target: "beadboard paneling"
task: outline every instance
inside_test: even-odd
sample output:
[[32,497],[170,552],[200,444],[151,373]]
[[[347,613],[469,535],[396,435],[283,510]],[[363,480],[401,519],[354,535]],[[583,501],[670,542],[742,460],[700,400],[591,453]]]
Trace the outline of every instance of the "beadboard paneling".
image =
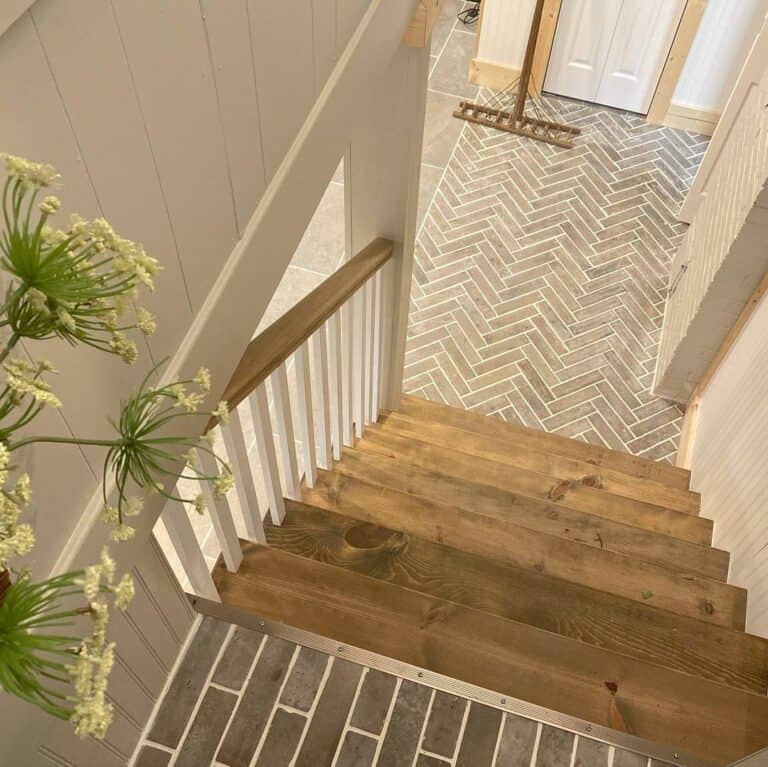
[[708,0],[706,9],[672,98],[672,103],[704,111],[721,112],[737,79],[745,58],[768,10],[768,0]]
[[483,0],[484,4],[482,25],[477,54],[477,58],[484,61],[499,63],[518,70],[521,68],[536,0]]
[[668,297],[653,389],[659,394],[683,402],[687,401],[732,325],[768,267],[768,215],[761,194],[768,177],[768,126],[764,106],[768,97],[768,59],[765,45],[768,40],[767,23],[763,28],[715,133],[688,197],[695,197],[695,207],[687,201],[682,208],[695,210],[685,239],[671,266]]
[[693,453],[692,488],[702,493],[702,514],[715,520],[713,545],[731,551],[731,566],[729,582],[748,589],[747,631],[768,637],[768,495],[768,472],[765,465],[768,452],[768,310],[768,301],[763,300],[705,391],[700,406]]

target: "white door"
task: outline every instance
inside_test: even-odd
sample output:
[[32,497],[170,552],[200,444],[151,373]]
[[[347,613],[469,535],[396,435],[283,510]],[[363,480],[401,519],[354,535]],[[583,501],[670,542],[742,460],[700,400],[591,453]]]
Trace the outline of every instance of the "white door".
[[641,113],[648,111],[662,69],[685,5],[685,0],[563,0],[544,89],[557,94]]

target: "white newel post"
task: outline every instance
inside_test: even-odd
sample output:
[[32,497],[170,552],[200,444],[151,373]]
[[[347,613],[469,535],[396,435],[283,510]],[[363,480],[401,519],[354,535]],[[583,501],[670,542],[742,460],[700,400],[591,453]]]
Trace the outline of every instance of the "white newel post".
[[349,168],[346,186],[350,251],[355,254],[376,236],[390,237],[396,244],[394,256],[382,273],[381,324],[379,383],[373,387],[379,392],[379,406],[389,409],[397,408],[401,396],[418,208],[418,197],[429,58],[429,46],[415,49],[402,44],[392,60],[390,74],[376,87],[378,96],[368,116],[367,129],[352,145],[349,154]]

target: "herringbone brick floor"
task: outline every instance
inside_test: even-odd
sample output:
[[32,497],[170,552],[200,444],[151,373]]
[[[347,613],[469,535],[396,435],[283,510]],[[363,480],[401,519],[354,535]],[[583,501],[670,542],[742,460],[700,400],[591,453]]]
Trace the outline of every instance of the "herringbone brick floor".
[[650,391],[664,309],[668,264],[686,229],[674,217],[706,147],[706,137],[645,123],[641,117],[583,103],[547,98],[563,121],[583,129],[574,149],[567,150],[466,123],[430,205],[418,239],[407,357],[405,390],[425,397],[659,460],[674,459],[682,415],[679,405],[654,397]]

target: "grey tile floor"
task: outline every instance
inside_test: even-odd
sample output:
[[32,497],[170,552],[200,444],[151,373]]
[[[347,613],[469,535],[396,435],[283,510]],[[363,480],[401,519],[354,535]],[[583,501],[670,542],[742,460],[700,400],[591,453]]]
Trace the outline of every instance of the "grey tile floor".
[[211,765],[234,767],[482,767],[669,767],[646,756],[617,748],[417,683],[277,638],[205,617],[199,627],[158,711],[134,767],[204,767]]
[[[683,413],[677,404],[652,396],[651,388],[664,309],[668,265],[686,229],[674,217],[708,144],[705,137],[646,123],[643,117],[563,99],[547,99],[564,121],[583,128],[574,148],[567,150],[457,120],[451,116],[459,96],[431,89],[428,96],[422,192],[432,195],[417,241],[404,388],[420,396],[658,460],[674,459]],[[430,82],[448,89],[453,63],[441,70],[442,56],[435,65]],[[453,29],[447,49],[463,57],[467,46],[450,47],[452,37],[462,41],[468,34]],[[433,166],[443,169],[436,184]]]

